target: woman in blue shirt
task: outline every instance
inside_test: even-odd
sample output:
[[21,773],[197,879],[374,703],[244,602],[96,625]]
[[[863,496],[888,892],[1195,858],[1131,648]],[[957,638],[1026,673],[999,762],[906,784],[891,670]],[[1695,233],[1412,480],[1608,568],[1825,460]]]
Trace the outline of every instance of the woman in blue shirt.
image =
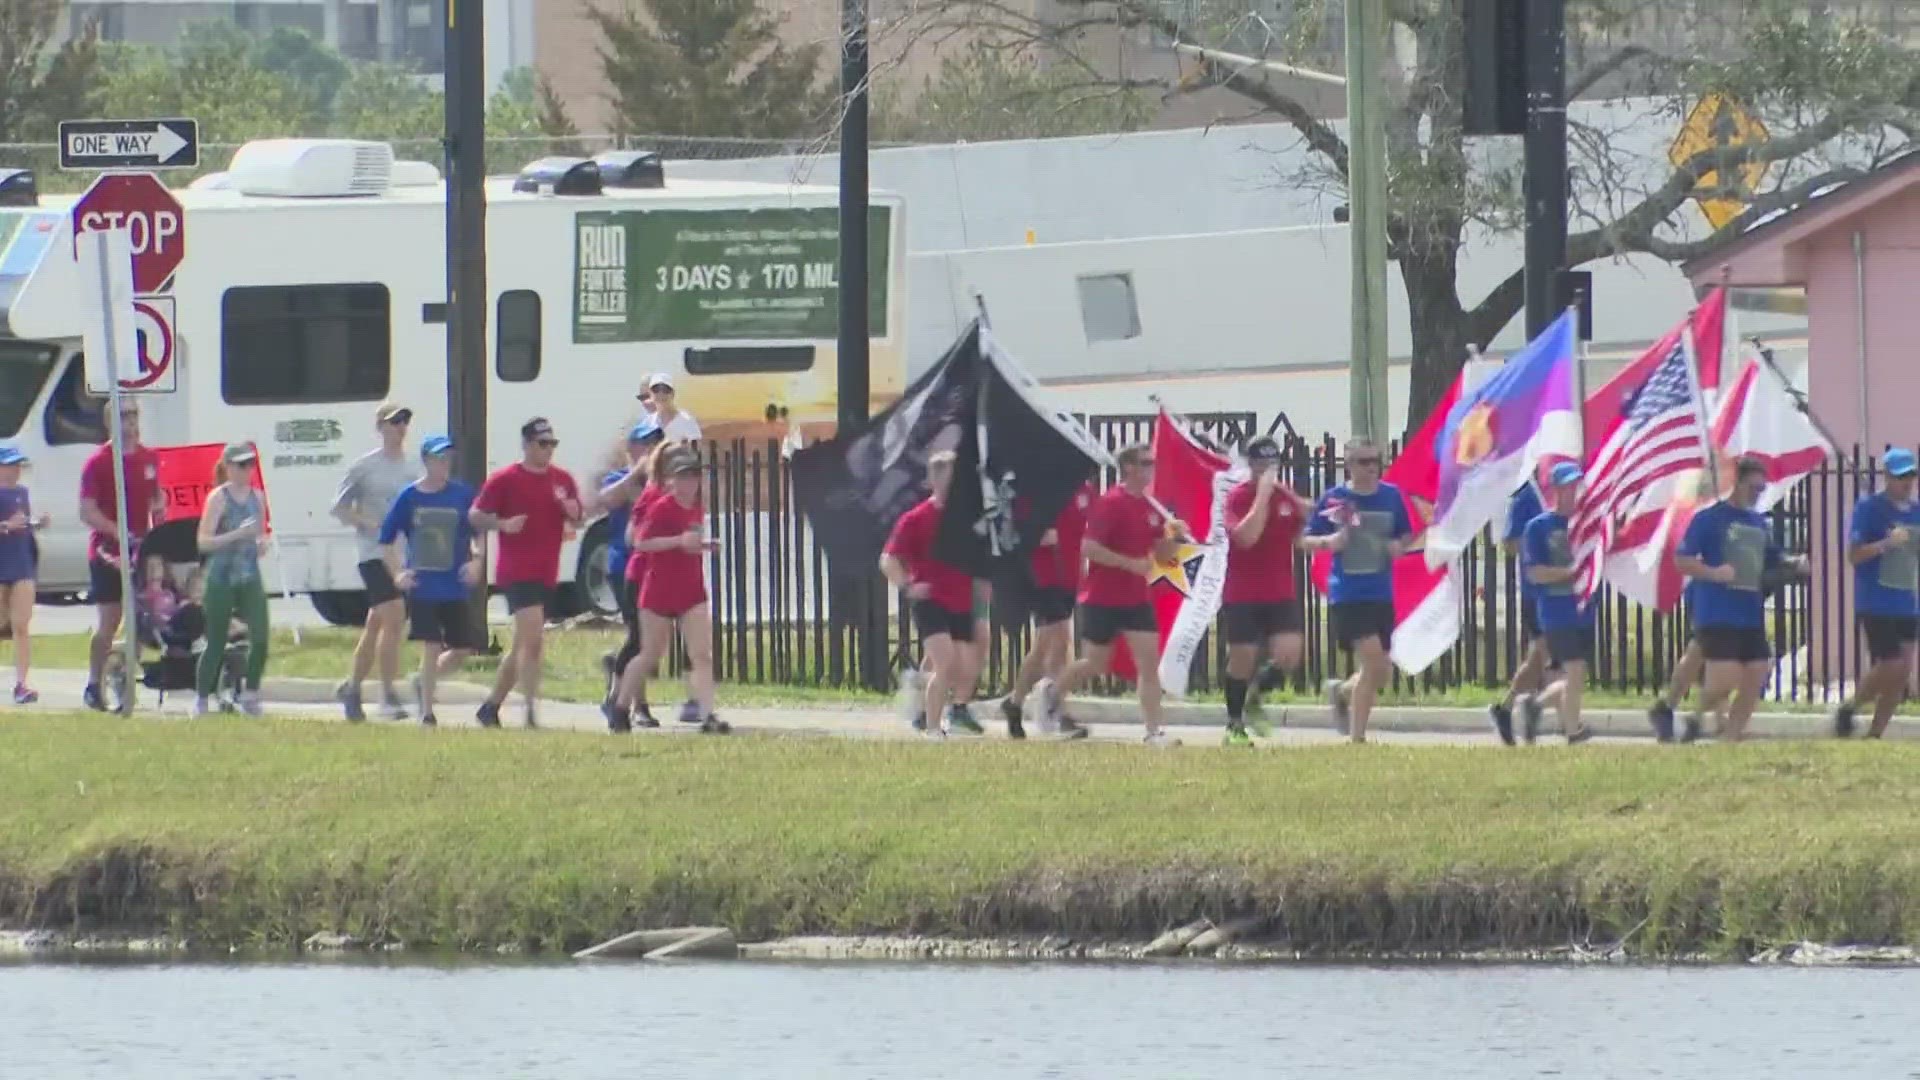
[[1847,556],[1855,571],[1855,605],[1859,624],[1866,642],[1871,666],[1857,686],[1855,696],[1835,710],[1834,726],[1837,737],[1851,737],[1858,709],[1871,706],[1872,716],[1868,737],[1882,736],[1904,695],[1914,660],[1916,639],[1920,639],[1920,502],[1916,501],[1916,476],[1920,476],[1920,463],[1909,449],[1890,449],[1882,460],[1887,478],[1885,490],[1862,498],[1853,510]]
[[1356,742],[1363,742],[1374,701],[1390,674],[1390,650],[1396,619],[1393,591],[1393,563],[1406,549],[1414,531],[1401,489],[1382,480],[1383,456],[1379,448],[1368,441],[1353,441],[1347,447],[1348,482],[1324,492],[1309,523],[1302,547],[1309,551],[1325,550],[1333,554],[1328,590],[1330,625],[1333,639],[1356,660],[1356,671],[1346,680],[1328,681],[1326,691],[1336,729]]
[[34,516],[28,490],[19,480],[28,458],[14,446],[0,444],[0,615],[4,615],[12,636],[16,677],[11,700],[17,706],[36,703],[39,695],[28,686],[30,663],[30,629],[36,598],[37,549],[33,533],[46,528],[51,518],[45,513]]
[[[1766,466],[1749,458],[1737,464],[1734,487],[1727,497],[1696,513],[1675,553],[1678,570],[1692,581],[1692,618],[1706,663],[1703,711],[1714,711],[1727,705],[1721,736],[1733,742],[1741,739],[1768,676],[1772,654],[1765,632],[1764,582],[1769,573],[1787,563],[1765,517],[1753,508],[1767,485]],[[1790,564],[1798,571],[1804,561],[1796,558]]]

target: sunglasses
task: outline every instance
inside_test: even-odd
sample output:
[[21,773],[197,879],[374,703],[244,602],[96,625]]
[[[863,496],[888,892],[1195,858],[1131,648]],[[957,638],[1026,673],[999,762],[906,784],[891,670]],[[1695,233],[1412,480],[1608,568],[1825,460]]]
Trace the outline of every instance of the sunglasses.
[[1351,462],[1355,467],[1359,466],[1378,467],[1381,463],[1382,459],[1378,457],[1370,456],[1353,458]]
[[547,438],[535,440],[535,445],[542,448],[551,449],[556,448],[559,444],[558,439]]

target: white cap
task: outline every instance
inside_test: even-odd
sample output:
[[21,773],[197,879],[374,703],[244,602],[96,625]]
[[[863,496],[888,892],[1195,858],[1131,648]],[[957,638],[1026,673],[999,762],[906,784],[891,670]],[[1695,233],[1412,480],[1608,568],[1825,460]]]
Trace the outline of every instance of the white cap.
[[658,386],[663,386],[671,390],[675,388],[672,376],[666,372],[657,372],[649,377],[645,387],[649,389]]

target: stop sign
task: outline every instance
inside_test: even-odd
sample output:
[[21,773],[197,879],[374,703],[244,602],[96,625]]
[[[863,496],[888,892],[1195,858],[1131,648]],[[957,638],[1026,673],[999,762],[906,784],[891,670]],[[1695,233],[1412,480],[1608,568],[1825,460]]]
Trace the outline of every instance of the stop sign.
[[121,173],[101,175],[72,207],[72,224],[76,239],[81,232],[126,227],[133,254],[133,281],[136,294],[151,294],[163,291],[184,257],[185,244],[183,208],[155,174],[147,173]]

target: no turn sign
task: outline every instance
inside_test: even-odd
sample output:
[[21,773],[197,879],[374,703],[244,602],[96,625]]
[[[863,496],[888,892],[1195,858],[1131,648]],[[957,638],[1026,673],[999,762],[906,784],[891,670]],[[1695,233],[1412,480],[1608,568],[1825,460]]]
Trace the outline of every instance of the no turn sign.
[[[121,394],[170,394],[177,390],[179,344],[176,329],[176,302],[173,296],[136,296],[133,303],[135,348],[132,362],[125,367],[120,382]],[[88,364],[87,390],[91,394],[104,397],[110,392],[105,375],[92,364]]]

